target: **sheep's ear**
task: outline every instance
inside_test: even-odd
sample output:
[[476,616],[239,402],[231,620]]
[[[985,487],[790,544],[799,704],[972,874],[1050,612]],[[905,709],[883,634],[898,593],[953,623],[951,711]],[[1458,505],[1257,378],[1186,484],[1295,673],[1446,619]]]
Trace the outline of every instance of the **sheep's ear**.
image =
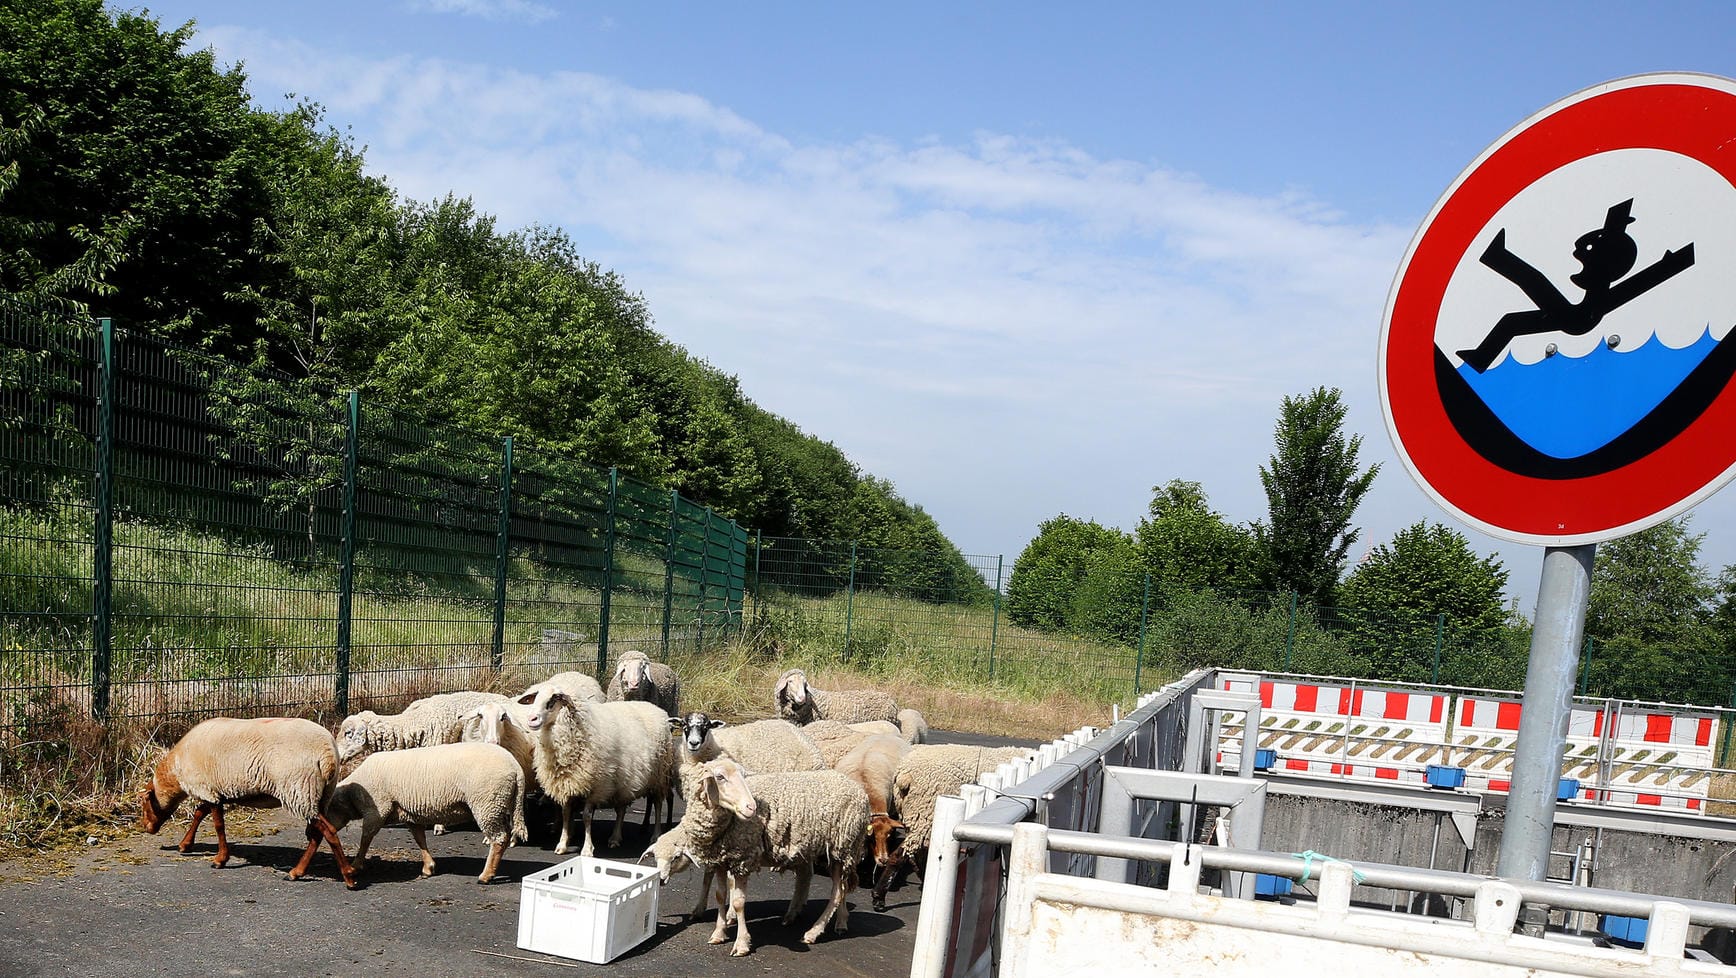
[[717,729],[728,725],[727,721],[719,719],[711,719],[708,725],[710,729]]
[[907,771],[900,771],[895,777],[894,786],[896,790],[907,793],[912,785],[912,774]]
[[672,716],[667,719],[671,728],[676,731],[680,731],[684,729],[684,717]]

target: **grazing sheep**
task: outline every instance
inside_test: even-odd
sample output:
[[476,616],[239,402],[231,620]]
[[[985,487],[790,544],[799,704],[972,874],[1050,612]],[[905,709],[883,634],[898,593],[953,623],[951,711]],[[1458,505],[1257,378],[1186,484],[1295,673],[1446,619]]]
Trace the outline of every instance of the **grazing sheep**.
[[[1030,749],[1014,747],[983,747],[967,745],[913,745],[901,761],[894,779],[891,805],[906,829],[906,836],[892,855],[894,866],[921,865],[931,838],[935,801],[942,795],[956,793],[962,785],[974,782],[979,774],[993,770],[1001,764],[1031,754]],[[883,872],[876,884],[876,900],[883,904],[885,888],[890,882],[890,874]]]
[[619,659],[606,693],[607,701],[636,700],[654,702],[670,716],[680,716],[680,682],[675,670],[664,663],[652,662],[646,654],[638,650],[627,650]]
[[260,808],[283,807],[306,823],[307,847],[288,875],[292,879],[303,877],[322,838],[329,844],[345,884],[353,889],[357,884],[334,827],[323,814],[332,793],[338,763],[331,733],[313,721],[295,718],[236,719],[219,717],[200,722],[163,755],[142,791],[139,828],[154,834],[187,797],[198,803],[178,850],[185,853],[192,844],[200,821],[209,813],[213,818],[219,844],[212,865],[222,868],[230,857],[224,823],[224,806]]
[[[835,765],[836,770],[861,784],[867,793],[870,815],[867,830],[869,848],[879,869],[879,879],[889,880],[898,860],[897,851],[904,824],[895,817],[896,810],[891,803],[894,781],[904,756],[914,748],[900,736],[881,734],[865,738]],[[876,882],[873,907],[878,911],[885,911],[884,889]]]
[[544,697],[541,707],[527,715],[526,726],[536,738],[535,760],[537,777],[546,795],[561,802],[561,835],[555,851],[563,855],[568,850],[572,801],[584,797],[584,839],[580,855],[589,856],[595,852],[590,830],[595,807],[613,804],[617,815],[609,846],[620,846],[627,804],[644,797],[648,806],[662,806],[665,825],[672,814],[666,806],[676,775],[676,750],[668,732],[669,717],[653,704],[641,702],[598,703],[573,699],[566,693],[554,692]]
[[508,701],[502,694],[474,691],[460,691],[429,696],[412,702],[398,715],[381,715],[367,709],[347,718],[342,722],[337,740],[338,760],[346,763],[369,750],[394,750],[457,742],[461,737],[464,713],[476,707],[488,703]]
[[734,726],[700,712],[691,712],[682,717],[671,717],[668,722],[678,733],[680,777],[683,792],[688,791],[688,781],[698,764],[724,756],[736,761],[753,774],[765,773],[820,770],[828,767],[823,753],[801,728],[781,719],[767,719]]
[[929,727],[922,713],[914,709],[907,708],[899,711],[897,717],[897,725],[900,733],[908,743],[915,745],[926,744],[929,738]]
[[774,706],[778,716],[800,725],[823,719],[838,720],[847,723],[877,720],[884,720],[896,723],[899,710],[891,695],[875,690],[852,690],[824,691],[810,686],[802,669],[791,669],[782,674],[774,688]]
[[868,816],[867,794],[858,783],[835,771],[791,772],[746,776],[740,764],[723,758],[704,763],[681,823],[688,842],[687,855],[695,864],[725,872],[729,881],[729,906],[721,909],[709,943],[723,943],[731,920],[738,928],[731,955],[745,955],[752,949],[745,914],[747,877],[762,868],[796,873],[795,893],[782,921],[792,923],[806,904],[814,865],[824,861],[833,883],[830,899],[814,925],[802,935],[804,943],[816,943],[830,922],[838,934],[848,931],[848,907],[844,897],[856,884],[856,865],[861,859]]
[[360,818],[363,827],[354,862],[359,869],[376,834],[386,823],[407,824],[423,856],[422,877],[432,876],[436,866],[424,833],[425,826],[473,819],[490,848],[478,883],[487,883],[495,877],[500,859],[507,845],[527,838],[523,810],[524,776],[513,754],[498,745],[482,743],[458,743],[373,753],[334,789],[328,808],[329,819],[337,830]]

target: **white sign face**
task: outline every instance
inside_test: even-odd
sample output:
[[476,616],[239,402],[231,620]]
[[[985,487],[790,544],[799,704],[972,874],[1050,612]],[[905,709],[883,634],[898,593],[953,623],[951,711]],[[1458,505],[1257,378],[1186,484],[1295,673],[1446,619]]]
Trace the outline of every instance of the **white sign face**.
[[1407,470],[1443,507],[1494,536],[1540,545],[1569,546],[1618,537],[1675,516],[1714,492],[1736,472],[1736,212],[1736,81],[1673,73],[1625,79],[1576,93],[1527,120],[1485,151],[1441,198],[1413,241],[1389,298],[1380,351],[1380,387],[1389,432]]

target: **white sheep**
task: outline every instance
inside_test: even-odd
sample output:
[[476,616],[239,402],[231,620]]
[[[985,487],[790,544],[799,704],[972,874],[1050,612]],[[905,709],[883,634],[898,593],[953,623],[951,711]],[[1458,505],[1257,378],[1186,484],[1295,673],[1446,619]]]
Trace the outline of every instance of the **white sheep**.
[[929,738],[930,729],[923,714],[915,709],[906,708],[899,711],[897,717],[897,725],[900,733],[908,743],[915,745],[926,744]]
[[866,737],[835,765],[835,769],[862,785],[868,796],[870,815],[867,831],[869,849],[880,871],[874,890],[873,906],[876,911],[885,911],[885,893],[898,859],[898,844],[905,827],[897,817],[897,808],[892,804],[894,781],[904,756],[914,748],[900,735],[879,734]]
[[802,935],[804,943],[815,944],[830,923],[838,934],[848,930],[847,893],[856,886],[856,865],[861,859],[868,816],[867,794],[858,783],[835,771],[792,772],[746,776],[740,764],[723,758],[704,763],[682,820],[689,847],[684,851],[695,864],[725,872],[729,881],[729,907],[720,911],[709,943],[723,943],[731,920],[738,928],[731,955],[745,955],[752,949],[745,914],[747,878],[761,868],[796,873],[795,893],[782,921],[792,923],[805,906],[814,865],[824,862],[833,882],[830,899],[814,925]]
[[535,741],[526,728],[523,709],[511,701],[480,705],[464,714],[461,741],[495,744],[507,750],[519,763],[525,778],[525,791],[529,791],[537,786],[534,761]]
[[[825,767],[835,767],[839,760],[869,735],[868,731],[859,730],[853,725],[834,720],[818,720],[800,727],[801,732],[809,738],[820,748]],[[875,723],[895,731],[896,727],[876,720]]]
[[[1015,747],[989,747],[949,744],[913,745],[900,762],[893,784],[891,806],[906,829],[906,835],[893,854],[894,866],[922,866],[931,837],[935,804],[939,796],[956,793],[962,785],[974,782],[981,773],[994,770],[1001,764],[1031,754],[1030,749]],[[883,872],[876,886],[878,900],[883,904],[885,888],[890,882],[890,874]]]
[[473,691],[460,691],[429,696],[412,702],[398,715],[382,715],[368,709],[347,717],[342,723],[336,740],[339,762],[347,762],[370,750],[395,750],[457,742],[461,737],[464,713],[485,703],[506,702],[508,698],[496,693]]
[[680,682],[675,670],[666,664],[652,661],[640,650],[627,650],[619,659],[606,692],[606,700],[615,702],[630,700],[649,701],[659,706],[670,716],[680,716]]
[[774,706],[778,716],[798,724],[806,724],[823,719],[838,720],[847,723],[881,720],[897,723],[899,708],[889,694],[876,690],[846,690],[826,691],[810,686],[802,669],[789,669],[781,675],[774,688]]
[[177,848],[184,853],[190,848],[201,820],[211,814],[219,841],[212,865],[222,868],[230,857],[224,823],[224,807],[276,808],[281,806],[306,824],[307,847],[288,875],[293,880],[304,875],[322,838],[329,844],[345,884],[353,889],[357,884],[334,827],[323,814],[333,790],[338,763],[332,734],[318,723],[298,718],[241,719],[221,717],[205,720],[193,728],[163,755],[141,792],[140,829],[155,834],[185,798],[192,798],[197,804],[188,829]]
[[[620,846],[626,807],[639,798],[647,798],[648,809],[666,805],[676,777],[676,750],[668,731],[669,718],[656,705],[643,702],[593,703],[556,691],[544,697],[540,708],[526,716],[526,726],[536,738],[535,769],[544,793],[561,803],[561,834],[555,852],[568,852],[572,801],[583,796],[584,839],[580,855],[589,856],[594,852],[591,830],[594,808],[612,804],[617,815],[609,846]],[[665,824],[672,813],[664,806]]]
[[557,691],[567,694],[572,699],[599,703],[607,701],[602,688],[594,678],[583,672],[567,671],[552,675],[548,679],[528,687],[515,699],[518,704],[532,708],[526,713],[540,711],[542,699]]
[[362,820],[363,827],[354,862],[359,869],[376,834],[385,824],[407,824],[423,856],[422,877],[433,875],[436,863],[428,847],[424,827],[473,819],[490,849],[478,883],[486,883],[493,879],[506,846],[527,839],[523,809],[524,783],[522,770],[507,749],[487,743],[455,743],[372,753],[334,789],[327,811],[334,827],[340,830],[351,821]]
[[687,792],[689,779],[698,764],[724,756],[742,764],[751,774],[819,770],[828,767],[823,751],[802,729],[782,719],[767,719],[733,726],[700,712],[691,712],[681,717],[671,717],[668,722],[678,733],[680,780],[683,793]]

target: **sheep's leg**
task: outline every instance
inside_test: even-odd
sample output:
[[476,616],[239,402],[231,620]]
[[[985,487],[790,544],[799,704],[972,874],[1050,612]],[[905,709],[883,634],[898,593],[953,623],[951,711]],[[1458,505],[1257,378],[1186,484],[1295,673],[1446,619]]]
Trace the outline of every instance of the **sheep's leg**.
[[366,861],[369,848],[373,839],[382,826],[383,822],[364,821],[363,828],[354,862],[358,868]]
[[191,816],[189,827],[178,845],[178,851],[185,854],[193,843],[199,825],[204,818],[212,809],[213,805],[209,803],[201,803],[196,807]]
[[322,838],[329,844],[343,880],[348,888],[353,890],[359,885],[351,865],[345,856],[337,831],[324,816],[317,815],[308,824],[306,831],[308,845],[299,861],[289,874],[291,879],[299,879],[305,873]]
[[722,871],[711,869],[702,869],[702,884],[697,904],[689,915],[690,921],[696,922],[706,910],[714,889],[714,882],[720,884],[717,888],[717,901],[719,908],[719,914],[722,915],[725,896],[721,884]]
[[752,948],[745,916],[745,889],[746,875],[738,875],[732,872],[728,875],[730,891],[728,914],[720,910],[717,923],[709,943],[719,944],[724,942],[727,923],[733,919],[737,929],[735,941],[730,953],[734,956],[743,956],[749,953]]
[[592,834],[592,827],[594,811],[594,806],[587,800],[583,808],[582,818],[583,828],[583,841],[580,851],[581,856],[589,857],[594,855],[594,846]]
[[805,944],[815,944],[824,932],[828,923],[837,914],[837,931],[844,934],[847,930],[847,907],[845,903],[847,871],[835,861],[831,871],[832,889],[830,900],[816,922],[802,937]]
[[211,808],[211,815],[218,842],[218,848],[213,858],[212,865],[217,868],[224,867],[230,855],[226,837],[222,803],[216,803]]
[[410,830],[415,841],[421,851],[423,863],[421,873],[422,878],[430,877],[435,872],[435,860],[427,844],[426,831],[422,826],[411,825]]
[[490,882],[495,877],[503,853],[506,847],[505,843],[498,842],[491,844],[489,854],[482,873],[477,882],[485,884]]
[[568,797],[561,800],[560,822],[561,828],[559,839],[555,850],[557,854],[566,854],[569,850],[571,817],[572,799]]
[[608,844],[611,849],[621,846],[623,839],[623,831],[625,820],[628,810],[628,803],[618,803],[614,806],[615,816],[614,828]]
[[805,864],[794,868],[795,880],[795,889],[790,903],[782,919],[782,923],[787,926],[795,921],[808,902],[812,873],[812,866]]
[[886,895],[897,869],[896,863],[877,867],[877,873],[872,892],[872,904],[874,909],[879,912],[884,912],[886,908]]

